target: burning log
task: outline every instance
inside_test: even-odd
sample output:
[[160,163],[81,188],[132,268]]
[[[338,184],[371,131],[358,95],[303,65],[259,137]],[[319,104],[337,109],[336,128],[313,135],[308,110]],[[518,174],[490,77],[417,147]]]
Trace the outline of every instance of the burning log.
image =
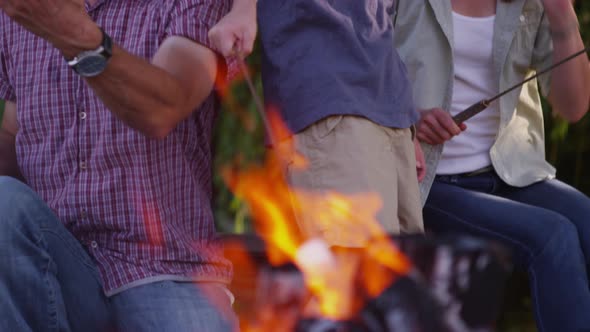
[[[492,243],[468,237],[449,236],[433,239],[416,236],[391,238],[413,263],[416,269],[407,275],[400,275],[390,278],[391,282],[378,296],[372,296],[366,286],[366,279],[377,278],[382,274],[391,277],[391,270],[383,267],[367,269],[367,265],[380,265],[365,250],[345,248],[332,248],[334,255],[357,261],[359,268],[354,276],[352,314],[344,319],[333,319],[319,315],[315,307],[319,304],[312,290],[307,287],[304,274],[292,263],[272,267],[266,255],[266,246],[263,240],[254,235],[225,237],[226,255],[236,266],[235,280],[232,288],[238,299],[237,311],[241,318],[242,330],[262,332],[271,331],[324,332],[357,331],[362,332],[385,331],[492,331],[499,311],[504,283],[510,271],[509,259],[504,249]],[[372,271],[372,275],[362,274],[368,270]]]

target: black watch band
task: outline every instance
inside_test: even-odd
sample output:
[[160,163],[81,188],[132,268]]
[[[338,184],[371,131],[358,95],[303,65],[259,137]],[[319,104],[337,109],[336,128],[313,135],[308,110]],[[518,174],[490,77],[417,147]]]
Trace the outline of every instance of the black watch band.
[[108,62],[112,55],[112,41],[109,35],[101,28],[100,29],[103,37],[101,43],[97,49],[82,52],[75,57],[74,59],[67,61],[68,65],[77,73],[81,76],[86,77],[93,77],[98,75],[105,70]]

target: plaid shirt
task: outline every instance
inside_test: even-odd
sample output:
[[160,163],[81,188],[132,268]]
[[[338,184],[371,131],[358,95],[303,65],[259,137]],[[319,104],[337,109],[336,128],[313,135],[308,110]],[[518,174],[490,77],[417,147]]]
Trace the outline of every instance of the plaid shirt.
[[[85,245],[97,264],[106,294],[111,295],[134,286],[163,279],[230,282],[231,266],[221,255],[216,240],[211,204],[211,133],[217,107],[216,97],[212,94],[192,116],[179,124],[165,140],[150,139],[127,126],[110,112],[84,81],[69,68],[60,53],[49,44],[15,24],[2,13],[0,19],[0,99],[16,101],[19,130],[17,137],[17,153],[20,170],[28,183],[44,200],[76,238]],[[100,0],[93,6],[87,5],[88,15],[112,37],[113,41],[131,53],[146,59],[152,58],[165,38],[169,36],[183,36],[207,46],[207,32],[230,8],[231,0]]]

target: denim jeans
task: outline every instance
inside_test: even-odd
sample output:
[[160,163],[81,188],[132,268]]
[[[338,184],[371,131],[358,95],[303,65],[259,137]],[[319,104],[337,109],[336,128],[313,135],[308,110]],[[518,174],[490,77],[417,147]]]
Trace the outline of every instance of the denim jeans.
[[104,295],[96,266],[83,247],[63,225],[39,197],[25,185],[11,178],[0,177],[0,331],[125,331],[136,332],[153,331],[237,331],[237,319],[231,308],[230,300],[223,285],[214,283],[181,283],[170,281],[156,282],[132,288],[110,297]]
[[522,188],[512,187],[501,180],[494,171],[468,177],[459,175],[437,176],[424,209],[425,227],[436,232],[464,232],[495,240],[512,249],[516,265],[525,269],[529,275],[534,313],[539,331],[590,331],[590,293],[587,270],[590,265],[590,199],[575,189],[557,180],[548,180]]

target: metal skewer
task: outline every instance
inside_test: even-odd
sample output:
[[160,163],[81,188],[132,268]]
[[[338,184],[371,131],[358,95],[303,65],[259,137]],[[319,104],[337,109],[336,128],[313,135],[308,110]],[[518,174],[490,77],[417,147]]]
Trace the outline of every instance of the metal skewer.
[[268,119],[264,110],[264,106],[262,101],[257,92],[252,79],[250,75],[249,70],[245,62],[241,56],[237,57],[237,61],[240,68],[241,73],[246,81],[247,85],[254,102],[256,110],[261,118],[267,134],[268,136],[268,143],[274,147],[276,142],[276,138],[272,127]]
[[493,97],[488,99],[482,100],[472,105],[463,111],[452,117],[454,121],[457,125],[458,124],[462,123],[479,113],[485,110],[491,103],[516,89],[536,78],[547,73],[569,61],[581,55],[590,51],[590,47],[586,47],[586,48],[576,53],[571,55],[546,69],[527,79],[515,85]]
[[[238,56],[237,61],[241,72],[247,84],[250,94],[254,101],[255,107],[261,118],[267,134],[268,143],[272,148],[275,156],[279,157],[280,152],[277,145],[278,141],[277,137],[276,137],[272,126],[266,114],[263,102],[257,92],[244,59],[242,56]],[[304,241],[304,233],[299,224],[295,222],[295,229],[292,230],[299,234],[292,234],[292,236],[296,236],[300,241]],[[288,176],[287,178],[286,169],[279,164],[278,169],[283,180],[287,183]],[[290,200],[289,206],[294,217],[296,214],[296,210],[292,200]],[[287,190],[291,191],[292,189],[287,185]]]

